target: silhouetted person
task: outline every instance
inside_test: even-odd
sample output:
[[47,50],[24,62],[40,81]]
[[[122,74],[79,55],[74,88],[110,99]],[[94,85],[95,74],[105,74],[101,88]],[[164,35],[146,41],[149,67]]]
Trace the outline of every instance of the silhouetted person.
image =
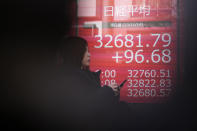
[[82,38],[78,37],[68,37],[63,40],[60,49],[60,53],[62,64],[62,70],[64,73],[65,81],[68,81],[67,88],[71,92],[66,96],[70,95],[70,99],[77,100],[72,104],[79,106],[77,112],[80,112],[79,118],[76,122],[81,119],[84,119],[80,123],[86,128],[90,127],[91,128],[113,128],[118,127],[119,121],[124,121],[124,114],[129,116],[128,112],[128,108],[125,104],[120,104],[119,99],[115,94],[118,92],[117,88],[117,84],[112,84],[108,86],[101,87],[100,80],[100,72],[90,72],[89,68],[91,57],[90,59],[90,54],[88,51],[88,44],[86,40]]

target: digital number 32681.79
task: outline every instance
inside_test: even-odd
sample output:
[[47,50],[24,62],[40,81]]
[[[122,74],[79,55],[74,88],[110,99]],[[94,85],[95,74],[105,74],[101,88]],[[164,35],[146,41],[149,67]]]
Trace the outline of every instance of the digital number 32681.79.
[[[101,35],[96,35],[95,37],[97,40],[97,45],[94,46],[94,48],[103,48],[101,47],[108,48],[114,48],[114,47],[118,48],[122,48],[124,46],[128,48],[133,47],[136,43],[136,47],[144,47],[143,43],[142,42],[142,35],[140,34],[136,35],[128,34],[124,36],[121,34],[115,36],[109,35],[111,34],[108,34],[104,35],[104,37]],[[162,42],[162,46],[165,47],[171,46],[170,45],[172,41],[171,34],[167,33],[159,34],[152,34],[154,33],[150,34],[150,37],[153,37],[154,41],[154,44],[153,42],[152,47],[157,47],[155,46],[159,45],[157,44]],[[108,42],[104,43],[104,40]],[[113,44],[112,42],[113,40]],[[135,40],[135,43],[134,42]]]

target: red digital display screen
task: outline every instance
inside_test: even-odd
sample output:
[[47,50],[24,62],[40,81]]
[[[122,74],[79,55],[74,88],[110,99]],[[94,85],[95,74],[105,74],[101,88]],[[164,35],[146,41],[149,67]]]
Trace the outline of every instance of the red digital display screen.
[[89,49],[91,56],[90,69],[93,71],[101,70],[102,72],[100,77],[102,85],[108,85],[112,83],[121,84],[125,79],[127,80],[120,92],[120,100],[130,103],[159,103],[168,100],[173,94],[177,85],[177,44],[178,40],[177,29],[177,16],[178,0],[78,0],[77,19],[77,35],[85,38],[88,42]]

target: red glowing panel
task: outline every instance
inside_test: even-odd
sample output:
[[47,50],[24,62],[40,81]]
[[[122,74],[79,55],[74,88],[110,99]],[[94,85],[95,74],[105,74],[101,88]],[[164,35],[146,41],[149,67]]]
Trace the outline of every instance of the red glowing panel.
[[[77,31],[78,35],[86,39],[89,43],[89,48],[91,55],[91,60],[90,69],[93,71],[102,70],[101,77],[100,75],[102,85],[108,85],[114,82],[119,84],[126,79],[127,80],[120,92],[120,100],[132,103],[144,103],[163,102],[168,99],[173,93],[177,84],[177,6],[177,0],[96,0],[91,3],[96,5],[87,4],[86,6],[80,4],[84,0],[80,0],[77,7],[85,7],[85,10],[94,10],[97,12],[84,12],[83,8],[78,8],[78,12],[83,9],[83,15],[78,15],[78,27]],[[95,15],[90,15],[94,13]]]

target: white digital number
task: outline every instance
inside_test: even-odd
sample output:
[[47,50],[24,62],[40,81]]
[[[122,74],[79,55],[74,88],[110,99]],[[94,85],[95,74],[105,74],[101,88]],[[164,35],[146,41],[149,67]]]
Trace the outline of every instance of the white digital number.
[[[167,44],[163,45],[163,47],[168,47],[171,44],[171,35],[169,33],[165,33],[161,35],[161,34],[151,34],[152,36],[156,36],[155,42],[154,42],[153,47],[155,47],[157,44],[160,38],[161,37],[162,42],[167,43]],[[162,36],[162,37],[161,37]]]
[[162,58],[159,54],[159,51],[161,50],[157,49],[155,51],[154,49],[151,55],[151,58],[154,63],[156,63],[160,62],[161,59],[163,63],[170,63],[171,62],[171,58],[170,54],[171,56],[171,51],[168,49],[163,50],[162,53]]
[[138,63],[142,63],[144,60],[144,56],[141,54],[139,53],[144,51],[142,50],[137,50],[135,54],[135,56],[134,58],[134,54],[132,50],[126,50],[124,54],[125,58],[127,59],[125,63],[131,63],[133,60],[135,58],[135,61]]
[[[162,35],[162,41],[168,44],[164,45],[162,46],[164,47],[168,47],[171,43],[171,35],[168,33],[166,33]],[[167,36],[167,40],[166,38]]]
[[109,37],[109,40],[104,47],[107,48],[113,48],[113,46],[112,45],[108,45],[112,42],[113,38],[112,35],[105,35],[105,37]]
[[96,48],[101,48],[103,46],[102,37],[101,35],[96,35],[95,38],[99,37],[97,38],[100,38],[96,41],[100,44],[98,45],[93,46]]
[[154,89],[128,89],[128,95],[126,96],[131,97],[155,97],[157,95],[157,91]]
[[160,36],[160,34],[150,34],[153,36],[157,36],[157,37],[153,45],[153,47],[155,47],[159,40]]
[[[133,60],[134,55],[132,50],[129,50],[125,51],[124,55],[125,53],[125,55],[126,60],[127,58],[126,63],[131,63]],[[128,59],[129,59],[129,60],[128,61]]]
[[142,43],[141,42],[141,34],[137,35],[139,36],[135,36],[138,37],[138,45],[135,47],[143,47]]
[[156,51],[155,49],[152,53],[151,58],[154,63],[156,63],[160,62],[160,55],[155,53],[160,51],[159,50],[158,48]]
[[[125,42],[125,46],[129,48],[133,46],[134,45],[133,40],[133,35],[128,34],[128,35],[125,36],[126,41]],[[129,44],[130,42],[130,46]]]
[[114,43],[117,48],[119,48],[123,47],[124,42],[123,41],[123,40],[118,37],[122,37],[122,35],[120,34],[116,36],[115,39]]
[[116,71],[114,70],[105,70],[104,73],[106,78],[111,78],[109,77],[114,78],[116,77]]
[[141,53],[140,55],[139,52],[143,52],[143,50],[139,50],[137,51],[136,52],[135,57],[135,61],[138,63],[142,63],[144,61],[144,57]]
[[168,49],[166,49],[162,51],[163,57],[162,56],[162,61],[165,63],[169,63],[171,61],[171,57],[170,54],[171,56],[171,51]]
[[115,83],[117,82],[113,79],[111,80],[106,79],[104,83],[104,85],[108,85],[108,86]]

